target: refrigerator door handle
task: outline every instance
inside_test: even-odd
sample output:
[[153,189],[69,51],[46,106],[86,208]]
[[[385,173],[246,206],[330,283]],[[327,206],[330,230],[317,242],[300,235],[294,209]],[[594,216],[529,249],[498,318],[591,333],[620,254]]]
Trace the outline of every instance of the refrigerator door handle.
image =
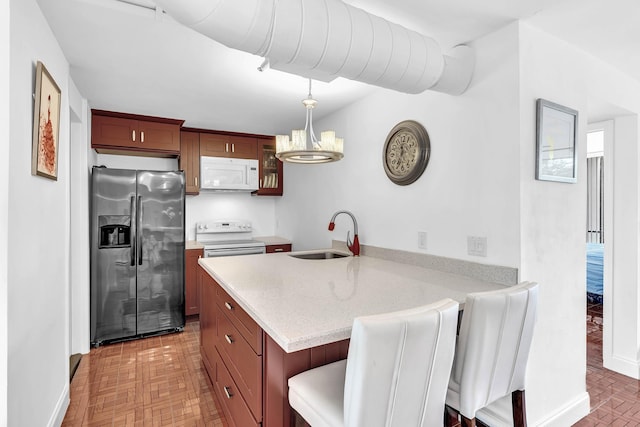
[[137,248],[138,254],[138,265],[142,265],[143,259],[142,233],[141,225],[142,223],[142,196],[138,195],[137,211],[136,218],[137,221],[136,234],[138,242]]
[[[134,237],[132,240],[130,260],[130,265],[133,266],[135,265],[136,243],[136,238]],[[130,199],[130,213],[133,214],[134,212],[135,206],[135,196],[131,196]],[[133,236],[137,235],[137,227],[136,229],[134,225]],[[132,223],[135,224],[135,219],[134,217]]]

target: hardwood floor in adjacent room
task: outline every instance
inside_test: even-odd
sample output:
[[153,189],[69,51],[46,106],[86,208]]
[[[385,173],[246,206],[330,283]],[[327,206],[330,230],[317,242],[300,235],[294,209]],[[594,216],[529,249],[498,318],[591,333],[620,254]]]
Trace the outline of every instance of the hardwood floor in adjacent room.
[[227,423],[215,403],[213,393],[200,358],[199,339],[199,323],[196,319],[187,321],[184,332],[107,345],[91,350],[89,354],[83,356],[70,387],[70,403],[62,426],[201,426],[226,427]]
[[578,427],[600,427],[619,426],[631,427],[640,425],[640,381],[628,377],[609,370],[603,367],[602,352],[602,305],[590,303],[587,307],[587,373],[586,377],[587,389],[590,396],[591,413],[573,426]]

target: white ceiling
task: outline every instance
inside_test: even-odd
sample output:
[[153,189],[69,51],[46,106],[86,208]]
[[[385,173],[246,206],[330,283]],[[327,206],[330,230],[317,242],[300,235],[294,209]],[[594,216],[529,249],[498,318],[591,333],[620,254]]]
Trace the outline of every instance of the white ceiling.
[[[304,78],[269,69],[260,73],[257,68],[262,62],[262,58],[228,48],[177,23],[160,11],[153,10],[153,0],[37,0],[71,65],[71,75],[78,88],[93,108],[185,119],[185,126],[271,134],[303,126],[304,110],[300,102],[307,95],[307,82]],[[344,0],[348,3],[434,38],[445,51],[454,45],[471,41],[518,19],[523,19],[607,61],[640,81],[640,2],[635,0],[489,0],[462,3],[450,0]],[[346,105],[379,88],[340,78],[330,83],[314,82],[313,95],[319,102],[314,117],[321,117]]]

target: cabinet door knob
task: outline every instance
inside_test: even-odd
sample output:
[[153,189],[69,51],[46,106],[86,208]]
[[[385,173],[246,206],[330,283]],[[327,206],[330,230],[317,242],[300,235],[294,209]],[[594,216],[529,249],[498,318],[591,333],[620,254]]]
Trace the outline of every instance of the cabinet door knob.
[[275,247],[274,252],[282,252],[285,250],[282,248],[276,248]]
[[228,399],[230,399],[234,396],[233,395],[231,392],[231,388],[227,386],[226,385],[223,389],[225,394]]
[[231,146],[232,146],[232,152],[235,153],[235,145],[233,142]]
[[136,140],[136,131],[134,130],[132,130],[132,141],[135,142]]
[[196,187],[198,187],[198,177],[194,177],[195,188]]
[[227,309],[229,310],[233,310],[234,306],[233,308],[233,305],[228,302],[225,302],[224,304]]
[[141,139],[141,143],[144,143],[144,131],[141,131],[140,133]]
[[229,143],[226,143],[225,146],[225,152],[229,152]]
[[234,341],[230,335],[226,334],[224,336],[226,341],[230,344],[232,344]]

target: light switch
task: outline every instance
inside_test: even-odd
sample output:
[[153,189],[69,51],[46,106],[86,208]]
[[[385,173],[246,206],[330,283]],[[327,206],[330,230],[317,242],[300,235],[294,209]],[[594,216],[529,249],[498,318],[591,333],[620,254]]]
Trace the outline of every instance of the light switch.
[[469,255],[487,257],[487,237],[467,236],[468,253]]
[[424,231],[419,231],[418,234],[418,248],[423,249],[427,249],[427,233]]

